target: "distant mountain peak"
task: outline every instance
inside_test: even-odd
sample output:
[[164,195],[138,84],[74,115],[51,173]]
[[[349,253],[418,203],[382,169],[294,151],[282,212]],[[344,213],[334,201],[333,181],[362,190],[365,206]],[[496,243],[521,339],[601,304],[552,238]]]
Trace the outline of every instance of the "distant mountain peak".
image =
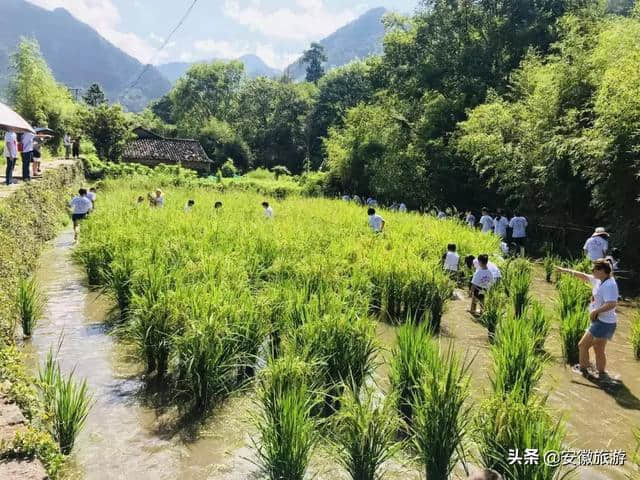
[[[372,55],[381,54],[383,50],[384,27],[382,23],[382,18],[389,11],[384,7],[377,7],[367,11],[356,19],[340,28],[335,32],[319,42],[324,48],[328,59],[324,68],[331,69],[347,64],[356,59],[363,59]],[[293,79],[300,80],[305,77],[306,69],[300,58],[285,70]]]

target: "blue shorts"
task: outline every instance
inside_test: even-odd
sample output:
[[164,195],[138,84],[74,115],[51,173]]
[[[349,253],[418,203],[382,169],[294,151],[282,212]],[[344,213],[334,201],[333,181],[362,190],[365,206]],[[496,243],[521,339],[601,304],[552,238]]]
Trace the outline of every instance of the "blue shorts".
[[588,330],[594,338],[604,338],[608,340],[612,339],[615,332],[617,326],[616,323],[607,323],[597,320],[594,322],[592,322]]

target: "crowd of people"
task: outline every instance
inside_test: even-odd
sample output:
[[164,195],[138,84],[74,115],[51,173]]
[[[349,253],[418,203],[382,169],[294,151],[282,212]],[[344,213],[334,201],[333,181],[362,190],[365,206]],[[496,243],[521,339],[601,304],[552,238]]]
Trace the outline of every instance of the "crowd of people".
[[31,132],[27,132],[19,134],[10,129],[6,131],[4,138],[4,156],[6,160],[5,183],[8,186],[15,184],[14,171],[18,158],[19,153],[22,160],[22,180],[28,183],[31,179],[41,175],[41,148],[45,141],[44,137],[35,134]]

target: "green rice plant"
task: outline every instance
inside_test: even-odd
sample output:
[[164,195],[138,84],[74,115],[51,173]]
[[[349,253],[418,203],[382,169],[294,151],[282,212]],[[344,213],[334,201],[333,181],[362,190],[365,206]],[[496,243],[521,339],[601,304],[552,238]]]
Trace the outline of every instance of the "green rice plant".
[[51,434],[60,446],[60,451],[65,455],[69,455],[73,448],[77,436],[84,426],[93,401],[85,379],[80,384],[74,381],[74,372],[70,373],[66,378],[62,375],[59,365],[50,351],[43,366],[39,369],[39,387],[42,393],[45,408],[50,420]]
[[338,406],[336,401],[341,395],[344,389],[344,385],[349,383],[357,392],[365,381],[373,372],[376,366],[375,359],[379,349],[375,336],[375,325],[370,319],[358,317],[348,313],[338,316],[328,316],[313,322],[305,324],[299,329],[291,334],[288,340],[288,352],[302,352],[302,356],[309,362],[318,364],[318,384],[326,391],[324,414],[331,414]]
[[176,329],[177,303],[174,299],[176,294],[168,291],[167,278],[163,269],[156,266],[150,266],[144,274],[138,287],[140,293],[133,293],[129,313],[131,319],[125,333],[137,348],[146,364],[148,373],[157,372],[158,377],[162,378],[167,372],[170,356],[175,338]]
[[103,284],[105,280],[105,274],[108,270],[109,265],[113,259],[113,254],[111,250],[107,245],[90,242],[84,235],[80,244],[73,252],[72,255],[74,259],[86,269],[89,285],[95,286]]
[[392,403],[384,400],[377,402],[371,390],[367,390],[363,395],[359,395],[351,389],[347,388],[342,398],[342,407],[337,415],[335,429],[332,440],[336,445],[339,451],[338,460],[352,480],[381,480],[385,474],[381,467],[387,460],[391,459],[402,444],[395,441],[399,423]]
[[506,395],[517,389],[521,390],[525,401],[529,398],[542,375],[544,359],[536,351],[536,337],[531,325],[512,316],[507,316],[499,323],[494,343],[491,348],[491,354],[493,365],[491,381],[494,392],[498,395]]
[[557,307],[560,318],[562,320],[571,313],[577,311],[581,311],[587,308],[589,304],[591,296],[591,289],[581,280],[569,275],[562,275],[556,284],[558,292]]
[[505,479],[532,480],[556,480],[561,479],[570,472],[562,472],[561,467],[546,464],[542,459],[536,463],[528,462],[513,463],[509,462],[510,452],[516,452],[522,457],[527,449],[534,449],[539,452],[562,451],[566,431],[564,419],[555,420],[545,407],[544,400],[532,395],[526,402],[527,395],[519,388],[506,395],[495,396],[485,401],[477,411],[473,429],[475,442],[478,447],[482,467],[493,469],[502,474]]
[[194,410],[205,410],[211,407],[213,403],[226,397],[237,383],[239,365],[236,345],[232,333],[224,323],[215,318],[195,320],[176,341],[176,354],[177,360],[176,371],[178,382],[178,387],[193,404]]
[[471,363],[460,359],[450,345],[447,353],[432,357],[432,363],[427,365],[427,375],[421,383],[419,394],[413,396],[414,421],[411,428],[413,444],[427,479],[447,480],[454,467],[459,460],[464,458],[464,442],[471,420],[471,407],[468,402],[470,378],[468,372]]
[[589,325],[589,315],[587,310],[578,309],[570,312],[561,319],[560,328],[560,333],[563,355],[566,363],[570,365],[576,365],[579,361],[579,349],[578,344]]
[[24,336],[29,338],[32,334],[34,329],[44,313],[45,303],[44,299],[40,293],[38,284],[34,277],[28,278],[20,278],[18,285],[15,300],[15,307],[21,323]]
[[519,318],[523,313],[530,300],[530,292],[532,269],[530,262],[525,259],[516,259],[508,262],[506,266],[502,282],[502,287],[511,299],[515,315]]
[[433,269],[429,277],[429,296],[427,302],[430,314],[428,318],[431,331],[435,334],[440,333],[442,318],[446,310],[446,305],[451,299],[453,293],[454,287],[452,280],[438,268],[437,270]]
[[135,271],[133,261],[127,254],[122,254],[110,264],[110,268],[104,276],[105,288],[115,300],[118,309],[120,313],[121,320],[125,320],[130,306],[132,294],[132,278]]
[[390,366],[390,384],[396,404],[396,408],[400,416],[407,425],[411,425],[414,416],[413,405],[415,396],[421,393],[421,383],[425,377],[427,365],[433,364],[439,352],[432,340],[431,334],[425,324],[410,322],[398,328],[396,335],[396,345],[392,351]]
[[259,389],[260,412],[256,419],[259,438],[252,439],[257,455],[256,463],[265,477],[271,480],[289,479],[294,480],[303,480],[313,451],[319,440],[316,422],[312,414],[316,405],[313,393],[307,385],[296,382],[288,382],[280,378],[275,381],[267,382],[269,386],[262,385]]
[[489,338],[494,339],[496,328],[500,321],[505,315],[507,311],[508,300],[503,290],[499,288],[490,288],[485,295],[485,300],[482,313],[480,317],[480,322],[487,328]]
[[546,282],[551,283],[553,275],[555,268],[560,262],[559,258],[551,253],[547,253],[543,260],[543,266],[545,273],[545,278]]
[[631,326],[630,335],[630,340],[635,358],[640,361],[640,312],[636,311],[634,315]]
[[531,300],[526,308],[522,317],[522,321],[526,322],[530,326],[534,336],[535,346],[536,353],[542,353],[544,350],[544,346],[551,327],[551,319],[547,314],[543,305],[539,301]]

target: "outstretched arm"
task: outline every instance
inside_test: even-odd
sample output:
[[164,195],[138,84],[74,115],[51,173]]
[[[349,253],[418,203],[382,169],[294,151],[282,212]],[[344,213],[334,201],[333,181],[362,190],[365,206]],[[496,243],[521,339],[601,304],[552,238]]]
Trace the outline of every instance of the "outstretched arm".
[[590,283],[591,281],[591,276],[582,272],[557,266],[556,265],[556,270],[561,273],[567,274],[579,279],[585,282]]

